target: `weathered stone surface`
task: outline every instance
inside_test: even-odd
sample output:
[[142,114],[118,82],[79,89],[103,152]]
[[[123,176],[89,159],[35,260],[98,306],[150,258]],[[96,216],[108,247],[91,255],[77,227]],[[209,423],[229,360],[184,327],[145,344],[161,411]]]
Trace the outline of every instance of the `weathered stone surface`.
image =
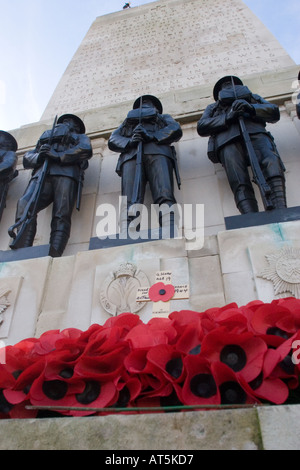
[[300,442],[299,438],[300,432],[300,405],[288,405],[290,406],[264,407],[258,408],[258,413],[261,429],[261,434],[264,447],[265,450],[300,450]]
[[239,410],[218,410],[175,413],[147,414],[131,416],[115,415],[98,417],[72,418],[48,418],[37,420],[16,420],[0,422],[0,450],[15,450],[162,450],[261,450],[261,444],[258,419],[256,409],[241,409]]

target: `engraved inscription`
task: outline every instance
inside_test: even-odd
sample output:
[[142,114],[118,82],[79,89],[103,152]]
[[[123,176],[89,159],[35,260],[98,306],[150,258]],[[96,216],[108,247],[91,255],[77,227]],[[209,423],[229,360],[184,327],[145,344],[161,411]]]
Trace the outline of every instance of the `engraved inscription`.
[[293,65],[293,61],[269,32],[240,0],[224,0],[221,5],[214,0],[199,0],[171,1],[167,0],[148,4],[123,14],[113,14],[97,18],[91,27],[69,65],[51,99],[42,118],[49,119],[60,110],[70,109],[74,112],[101,107],[134,99],[140,94],[147,93],[158,95],[171,90],[181,89],[215,82],[216,77],[232,73],[240,76],[281,67],[283,59],[286,66]]

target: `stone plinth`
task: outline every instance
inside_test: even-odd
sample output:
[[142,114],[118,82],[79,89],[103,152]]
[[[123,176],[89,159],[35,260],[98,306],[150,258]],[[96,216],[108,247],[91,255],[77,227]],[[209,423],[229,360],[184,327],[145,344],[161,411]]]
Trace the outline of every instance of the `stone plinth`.
[[[300,450],[299,431],[300,405],[274,407],[270,406],[255,408],[185,412],[178,413],[146,414],[131,416],[119,415],[79,418],[49,418],[30,420],[2,420],[0,424],[1,435],[0,440],[0,450],[100,450],[105,451],[100,454],[100,463],[104,463],[105,459],[115,453],[115,457],[122,456],[122,451],[132,450],[131,455],[139,456],[138,450],[165,451],[160,453],[171,451],[190,451],[189,454],[194,456],[194,463],[199,462],[200,454],[196,451],[205,450]],[[140,453],[140,459],[146,458]]]
[[[0,324],[0,339],[7,344],[13,344],[27,337],[38,336],[50,329],[78,328],[85,331],[92,323],[102,324],[110,317],[125,312],[136,313],[145,323],[155,316],[152,302],[136,303],[137,289],[154,285],[157,271],[171,271],[173,285],[189,285],[189,298],[170,301],[170,312],[180,310],[192,310],[200,312],[234,302],[241,306],[258,299],[268,303],[274,299],[293,295],[300,299],[300,277],[297,270],[300,260],[300,220],[221,231],[215,236],[208,236],[193,246],[184,238],[165,239],[97,248],[58,258],[43,256],[35,258],[36,249],[32,248],[32,258],[1,262],[0,285],[14,285],[17,278],[18,288],[14,288],[14,300],[7,299],[11,304],[9,315],[10,329]],[[21,320],[26,310],[26,328]]]

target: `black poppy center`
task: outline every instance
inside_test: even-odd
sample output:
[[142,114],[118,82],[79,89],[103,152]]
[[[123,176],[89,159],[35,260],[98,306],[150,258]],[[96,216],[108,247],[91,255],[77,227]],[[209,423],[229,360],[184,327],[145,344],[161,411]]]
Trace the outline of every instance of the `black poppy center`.
[[49,381],[45,381],[42,386],[43,393],[49,398],[53,400],[59,400],[63,398],[66,395],[68,387],[67,383],[59,380],[53,380]]
[[220,354],[220,360],[227,365],[234,371],[237,372],[243,369],[246,364],[247,360],[246,354],[245,352],[240,346],[236,345],[226,345],[222,350]]
[[0,413],[9,413],[13,407],[13,405],[8,402],[5,397],[3,393],[3,389],[1,389],[0,392]]
[[224,404],[243,404],[247,401],[246,400],[247,397],[245,392],[240,385],[236,382],[232,381],[227,381],[229,382],[225,382],[219,387],[221,396],[221,403]]
[[159,292],[160,295],[165,295],[166,294],[166,290],[164,289],[160,289]]
[[263,373],[261,372],[255,379],[250,382],[249,383],[250,387],[254,390],[255,390],[260,387],[263,381]]
[[130,400],[130,392],[127,386],[126,386],[119,392],[119,396],[117,401],[115,405],[115,407],[119,407],[121,408],[126,407],[128,403]]
[[[160,403],[162,407],[167,407],[182,406],[182,404],[179,399],[175,391],[173,390],[171,394],[169,396],[161,397],[160,398]],[[168,410],[165,411],[168,412]],[[169,410],[172,411],[174,410]]]
[[192,355],[198,355],[200,353],[201,349],[201,345],[200,344],[196,346],[189,351],[189,354]]
[[62,370],[59,374],[62,378],[67,379],[72,377],[74,372],[72,368],[66,368]]
[[289,337],[288,333],[281,329],[277,327],[269,327],[266,332],[267,335],[273,335],[281,337],[285,339],[288,339]]
[[101,386],[100,383],[93,381],[89,381],[91,382],[87,382],[85,388],[83,392],[79,394],[76,394],[76,398],[79,403],[85,405],[87,405],[91,403],[97,399],[99,395],[101,390]]
[[182,360],[179,356],[178,358],[174,358],[168,361],[165,367],[166,371],[174,378],[176,379],[179,378],[182,373],[183,365]]
[[212,376],[213,375],[205,374],[198,374],[192,378],[190,384],[190,388],[193,394],[199,397],[205,398],[209,398],[217,393],[217,388],[214,380]]
[[295,366],[292,360],[292,358],[291,354],[288,354],[279,364],[283,371],[290,375],[294,374],[295,368]]

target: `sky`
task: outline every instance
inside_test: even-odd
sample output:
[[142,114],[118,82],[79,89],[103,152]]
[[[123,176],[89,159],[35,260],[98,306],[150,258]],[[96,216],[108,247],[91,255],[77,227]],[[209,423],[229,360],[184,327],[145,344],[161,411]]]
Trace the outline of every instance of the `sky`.
[[[0,33],[1,55],[0,80],[0,130],[9,131],[39,121],[61,77],[83,39],[96,17],[122,10],[126,1],[118,0],[0,0]],[[300,0],[242,0],[269,29],[297,64],[300,64]],[[131,7],[135,7],[152,2],[154,0],[131,0]],[[214,0],[222,5],[222,0]]]

